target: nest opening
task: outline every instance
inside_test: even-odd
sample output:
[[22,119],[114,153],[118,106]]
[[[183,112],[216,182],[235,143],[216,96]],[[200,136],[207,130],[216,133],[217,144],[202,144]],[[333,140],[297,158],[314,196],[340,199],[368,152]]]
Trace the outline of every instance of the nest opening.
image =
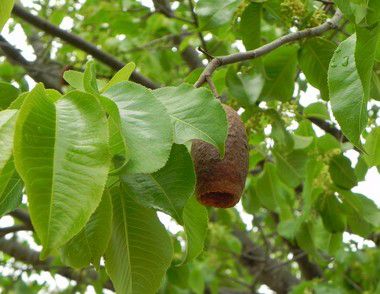
[[226,208],[233,207],[236,203],[236,198],[234,194],[226,192],[210,192],[208,193],[202,194],[200,198],[201,202],[205,205],[210,206],[222,208]]

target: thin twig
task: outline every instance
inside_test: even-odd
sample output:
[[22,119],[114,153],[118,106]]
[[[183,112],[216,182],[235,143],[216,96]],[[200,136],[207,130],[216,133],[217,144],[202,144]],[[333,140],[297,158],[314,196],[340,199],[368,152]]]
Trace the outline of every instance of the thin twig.
[[212,79],[212,77],[207,76],[206,79],[207,83],[208,83],[210,88],[214,95],[217,99],[220,99],[220,95],[218,93],[215,85]]
[[214,59],[215,57],[211,55],[211,54],[207,52],[207,50],[201,47],[196,48],[205,55],[206,55],[206,56],[209,61]]
[[300,253],[289,260],[279,264],[266,268],[265,267],[265,271],[272,271],[276,269],[287,265],[293,262],[298,260],[303,257],[307,255],[307,253],[306,252],[302,252]]
[[337,25],[343,16],[339,9],[337,9],[335,14],[332,18],[328,20],[323,24],[319,26],[292,33],[279,38],[274,41],[256,49],[245,52],[241,52],[225,56],[215,57],[206,67],[195,84],[194,87],[199,87],[206,82],[206,76],[211,76],[218,67],[243,61],[257,58],[266,54],[286,44],[294,42],[302,39],[311,37],[318,36],[329,30],[337,28]]
[[194,24],[198,31],[198,35],[201,42],[203,48],[207,51],[207,45],[203,36],[202,32],[200,31],[199,30],[199,23],[197,14],[195,12],[193,1],[194,0],[188,0],[190,9],[192,16]]

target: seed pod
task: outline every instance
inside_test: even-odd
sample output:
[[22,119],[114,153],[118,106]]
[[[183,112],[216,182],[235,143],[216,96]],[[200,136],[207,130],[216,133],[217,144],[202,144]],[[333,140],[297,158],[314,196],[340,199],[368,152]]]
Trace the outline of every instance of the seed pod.
[[204,205],[222,208],[232,207],[238,203],[242,194],[248,170],[248,143],[244,125],[236,111],[227,105],[223,105],[229,125],[227,138],[225,146],[225,155],[221,160],[218,150],[211,144],[198,140],[194,140],[192,144],[191,154],[194,162],[197,179],[196,192],[198,201]]

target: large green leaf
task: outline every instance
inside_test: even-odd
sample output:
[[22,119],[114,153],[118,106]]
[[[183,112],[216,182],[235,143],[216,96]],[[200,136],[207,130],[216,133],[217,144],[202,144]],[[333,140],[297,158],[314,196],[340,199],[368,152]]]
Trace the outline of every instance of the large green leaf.
[[191,157],[185,146],[174,144],[168,161],[164,167],[156,172],[151,174],[129,174],[122,177],[122,180],[128,193],[134,197],[136,201],[145,206],[155,208],[167,213],[177,220],[178,223],[183,224],[182,216],[185,205],[189,197],[193,194],[195,186],[195,173]]
[[264,62],[265,70],[267,75],[265,84],[261,95],[262,95],[261,99],[266,100],[274,100],[287,101],[291,99],[293,94],[294,88],[294,81],[296,73],[297,63],[297,53],[298,49],[297,46],[285,46],[275,50],[266,56],[265,55]]
[[373,72],[373,68],[375,60],[375,56],[380,30],[380,25],[376,24],[377,25],[369,27],[367,26],[356,26],[356,32],[357,38],[355,52],[355,58],[357,70],[361,80],[364,92],[364,100],[367,102],[370,96],[371,86],[371,80]]
[[[0,82],[0,110],[8,108],[11,103],[17,98],[20,92],[19,91],[19,90],[12,85],[8,83],[2,82]],[[1,3],[0,6],[1,8]],[[1,27],[0,29],[1,31]]]
[[18,113],[17,110],[4,110],[0,112],[0,175],[1,171],[9,160],[12,155],[13,147],[13,143],[14,131],[17,117]]
[[228,0],[224,1],[214,0],[204,0],[202,1],[198,1],[196,7],[196,11],[200,21],[200,26],[202,30],[209,30],[217,28],[226,24],[231,21],[232,17],[240,3],[240,0]]
[[171,240],[164,227],[159,221],[154,210],[143,207],[133,200],[131,196],[117,188],[112,188],[111,193],[113,208],[113,224],[111,240],[105,255],[105,259],[106,269],[112,281],[117,293],[130,294],[151,294],[156,293],[161,283],[166,271],[169,267],[173,256],[173,249]]
[[323,195],[318,203],[318,208],[320,212],[325,228],[330,232],[335,233],[344,231],[346,227],[346,217],[343,212],[342,203],[338,201],[335,195],[329,195],[325,194],[327,195]]
[[112,208],[111,199],[108,190],[106,190],[99,205],[83,229],[73,238],[63,246],[61,255],[64,263],[75,268],[83,268],[87,266],[91,263],[96,267],[99,268],[100,259],[106,250],[111,236],[112,226]]
[[273,149],[273,153],[275,157],[279,176],[282,181],[287,185],[294,188],[298,186],[301,182],[304,177],[305,173],[305,167],[307,159],[307,154],[301,150],[297,150],[286,154],[280,151],[274,150]]
[[184,258],[183,263],[189,262],[195,258],[203,251],[204,243],[206,238],[208,225],[208,216],[207,209],[196,200],[195,196],[189,198],[183,212],[184,227],[186,236],[186,253]]
[[265,166],[264,171],[261,176],[257,180],[255,188],[257,195],[264,207],[272,211],[277,211],[279,207],[279,203],[282,202],[282,194],[281,183],[278,177],[276,170],[275,165],[268,162]]
[[305,75],[309,83],[320,90],[322,98],[325,100],[329,99],[328,85],[327,80],[327,74],[330,61],[332,57],[337,46],[332,42],[322,38],[314,38],[306,41],[303,45],[300,51],[299,56],[299,64],[301,69]]
[[10,16],[14,4],[14,0],[2,0],[0,3],[0,32]]
[[228,126],[225,113],[219,101],[215,99],[210,91],[203,88],[196,89],[190,85],[183,84],[178,87],[169,87],[158,89],[153,92],[156,97],[167,109],[174,125],[174,139],[175,143],[182,144],[193,139],[199,139],[212,144],[219,149],[220,153],[224,154],[224,143],[226,139]]
[[380,127],[377,127],[371,131],[366,140],[365,146],[366,154],[363,155],[366,162],[369,167],[375,166],[379,166],[380,164]]
[[357,185],[357,179],[354,171],[351,165],[350,160],[343,155],[339,154],[330,159],[329,172],[332,179],[335,184],[341,188],[346,189],[350,189]]
[[244,45],[247,50],[252,50],[259,47],[261,43],[261,27],[262,3],[251,3],[245,8],[241,18],[240,27],[240,31],[242,39]]
[[363,195],[354,193],[350,191],[344,190],[339,190],[339,193],[342,197],[344,208],[349,216],[348,219],[353,218],[363,219],[368,223],[376,227],[380,227],[380,210],[373,201]]
[[16,208],[21,204],[22,198],[23,192],[22,194],[23,185],[22,181],[16,171],[14,165],[13,158],[10,158],[0,172],[0,217]]
[[122,133],[125,139],[130,152],[130,159],[126,166],[125,170],[130,173],[149,173],[154,172],[165,165],[170,153],[172,142],[172,128],[169,116],[165,108],[153,95],[149,90],[137,84],[130,82],[123,82],[110,87],[103,95],[113,100],[116,104],[119,110],[122,124]]
[[41,254],[42,258],[46,257],[52,250],[59,247],[68,241],[82,229],[100,202],[110,163],[110,157],[108,145],[108,128],[105,114],[96,98],[92,95],[76,91],[70,92],[55,102],[45,94],[43,86],[39,83],[28,96],[19,111],[16,126],[14,148],[15,165],[25,184],[28,197],[31,220],[44,248]]
[[354,144],[361,147],[360,136],[367,123],[368,114],[367,113],[367,101],[368,97],[366,97],[355,62],[355,54],[356,36],[353,35],[341,43],[335,52],[330,64],[328,74],[328,79],[331,105],[333,113],[346,137]]

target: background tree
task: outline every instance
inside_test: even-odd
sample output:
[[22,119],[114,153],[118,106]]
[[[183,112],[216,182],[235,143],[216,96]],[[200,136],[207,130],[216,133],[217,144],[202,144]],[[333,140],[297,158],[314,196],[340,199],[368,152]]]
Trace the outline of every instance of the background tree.
[[[368,196],[353,192],[369,171],[380,167],[380,133],[378,116],[380,47],[380,2],[376,0],[250,0],[149,1],[39,0],[14,2],[2,0],[0,4],[0,29],[11,15],[6,31],[20,30],[25,33],[34,58],[25,57],[25,48],[13,45],[0,34],[0,212],[8,226],[0,228],[1,271],[0,286],[4,293],[73,292],[168,293],[373,293],[380,292],[380,210]],[[220,100],[237,110],[246,126],[249,142],[249,173],[241,203],[236,208],[219,209],[201,206],[194,198],[196,178],[189,150],[194,138],[210,143],[223,155],[228,124]],[[47,272],[63,284],[55,290]]]

